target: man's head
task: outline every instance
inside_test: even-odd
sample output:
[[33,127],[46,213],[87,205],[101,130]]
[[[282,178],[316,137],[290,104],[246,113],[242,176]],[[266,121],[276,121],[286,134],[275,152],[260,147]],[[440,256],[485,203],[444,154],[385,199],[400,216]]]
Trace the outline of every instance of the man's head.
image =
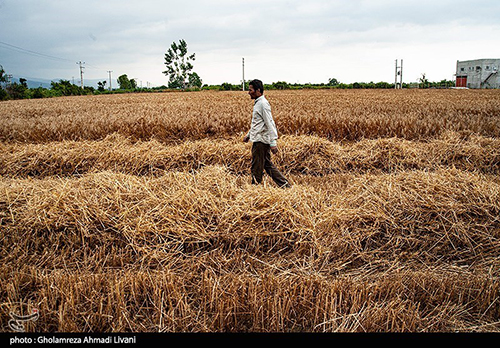
[[264,89],[262,81],[255,79],[249,83],[249,94],[251,98],[252,99],[256,99],[264,94]]

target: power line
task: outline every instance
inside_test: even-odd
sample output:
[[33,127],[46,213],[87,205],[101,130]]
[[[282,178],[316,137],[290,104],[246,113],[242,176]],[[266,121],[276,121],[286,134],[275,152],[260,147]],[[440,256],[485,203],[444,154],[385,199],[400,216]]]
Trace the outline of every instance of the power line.
[[26,49],[13,45],[0,41],[0,45],[3,45],[3,48],[9,49],[15,51],[35,56],[41,57],[53,60],[71,62],[72,60],[67,59],[53,56]]
[[[21,53],[41,58],[44,58],[55,61],[74,62],[71,60],[42,53],[27,49],[14,45],[1,41],[0,42],[0,48],[2,48]],[[85,68],[83,65],[87,67],[92,69],[105,70],[94,65],[79,61],[75,64],[78,64],[80,69],[81,84],[83,89],[83,72]],[[110,90],[111,88],[111,71],[107,71],[109,75],[110,83]]]
[[87,67],[89,67],[93,69],[101,70],[105,70],[101,68],[94,65],[90,64],[87,63]]
[[[71,60],[54,56],[48,55],[34,51],[30,50],[17,46],[13,45],[0,41],[0,47],[11,50],[17,52],[24,53],[32,56],[44,58],[56,61],[72,62],[74,60]],[[99,70],[104,70],[94,65],[88,64],[87,63],[87,67]]]

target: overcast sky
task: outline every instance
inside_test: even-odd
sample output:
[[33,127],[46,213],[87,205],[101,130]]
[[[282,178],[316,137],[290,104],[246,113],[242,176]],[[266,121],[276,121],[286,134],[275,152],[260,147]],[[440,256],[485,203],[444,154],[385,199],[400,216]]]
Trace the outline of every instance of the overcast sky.
[[0,64],[8,74],[35,78],[79,80],[78,61],[85,61],[84,79],[108,79],[107,71],[111,70],[114,85],[119,75],[124,74],[139,81],[157,86],[169,83],[164,74],[164,54],[172,42],[185,39],[190,53],[195,53],[194,69],[206,84],[240,83],[242,76],[242,58],[245,57],[245,79],[258,78],[267,83],[279,81],[325,83],[333,77],[344,83],[379,81],[394,82],[395,60],[403,59],[403,82],[415,82],[424,72],[430,81],[454,78],[456,61],[483,58],[500,58],[500,0],[420,0],[416,1],[392,0],[336,0],[330,1],[308,0],[205,0],[158,1],[152,0],[0,0]]

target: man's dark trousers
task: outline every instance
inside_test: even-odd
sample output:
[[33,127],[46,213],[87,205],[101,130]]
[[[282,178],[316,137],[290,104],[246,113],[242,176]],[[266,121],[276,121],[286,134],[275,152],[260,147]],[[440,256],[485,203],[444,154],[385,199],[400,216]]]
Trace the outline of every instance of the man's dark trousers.
[[268,175],[272,178],[279,187],[288,187],[289,183],[280,171],[276,167],[271,160],[271,156],[270,145],[260,142],[255,142],[252,146],[252,162],[251,166],[252,178],[252,184],[259,184],[262,182],[264,170],[266,171]]

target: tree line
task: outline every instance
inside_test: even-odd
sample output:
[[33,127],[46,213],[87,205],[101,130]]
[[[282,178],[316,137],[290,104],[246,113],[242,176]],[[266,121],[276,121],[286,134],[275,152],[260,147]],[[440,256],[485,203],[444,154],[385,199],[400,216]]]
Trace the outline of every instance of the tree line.
[[[61,80],[57,82],[51,82],[51,89],[41,87],[35,88],[28,88],[26,80],[21,78],[19,83],[16,82],[6,85],[6,80],[0,80],[4,84],[0,84],[0,100],[19,99],[31,99],[67,96],[88,95],[109,94],[151,92],[163,92],[182,91],[180,92],[211,90],[214,91],[241,91],[243,87],[242,84],[232,84],[227,82],[216,85],[191,86],[187,85],[183,88],[164,85],[156,87],[144,88],[137,87],[137,85],[133,79],[129,80],[125,74],[120,77],[122,78],[117,80],[119,88],[109,91],[106,87],[106,81],[98,82],[98,89],[85,85],[83,89],[67,80]],[[264,85],[265,90],[289,90],[312,89],[394,89],[394,84],[385,82],[370,82],[338,83],[334,84],[328,83],[290,83],[283,81],[279,81]],[[439,82],[426,82],[425,85],[421,84],[411,84],[403,83],[403,88],[447,88],[455,86],[455,81],[444,80]],[[248,80],[244,88],[248,92]]]

